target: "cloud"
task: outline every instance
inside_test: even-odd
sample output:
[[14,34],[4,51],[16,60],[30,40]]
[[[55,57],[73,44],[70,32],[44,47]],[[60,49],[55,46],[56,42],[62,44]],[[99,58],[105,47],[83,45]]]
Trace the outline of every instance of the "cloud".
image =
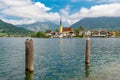
[[67,16],[69,15],[70,7],[68,4],[65,8],[60,10],[61,14]]
[[114,3],[112,4],[108,4],[100,5],[92,6],[90,9],[84,8],[81,9],[80,12],[81,15],[87,15],[88,17],[92,17],[105,16],[120,16],[120,14],[118,14],[118,11],[120,11],[120,4],[118,3]]
[[47,7],[43,4],[39,2],[36,2],[35,5],[38,6],[42,11],[43,9],[43,12],[51,10],[51,8]]
[[9,20],[4,18],[2,18],[3,21],[16,24],[18,25],[21,24],[29,24],[37,22],[35,21],[37,20],[31,19],[25,19],[27,18],[20,20],[11,20],[13,19]]
[[[66,16],[66,15],[67,14],[62,14],[63,20],[65,23],[66,21],[68,25],[70,25],[80,20],[81,19],[85,18],[86,17],[100,17],[104,16],[113,17],[120,17],[120,4],[118,3],[111,3],[113,4],[109,4],[97,5],[93,6],[90,8],[86,8],[84,7],[79,10],[79,11],[72,14],[70,14]],[[70,11],[65,8],[61,10],[63,13],[64,13],[64,12],[68,14],[69,12],[66,11]]]
[[[0,12],[0,18],[1,16],[3,20],[9,22],[13,24],[20,24],[24,23],[22,24],[26,23],[28,24],[33,22],[36,21],[44,21],[49,20],[47,21],[51,20],[53,21],[58,20],[59,16],[60,15],[56,12],[47,12],[52,9],[48,7],[47,7],[43,4],[40,2],[33,3],[31,0],[0,0],[0,7],[3,7],[1,8],[0,9],[2,9]],[[3,16],[8,16],[19,17],[22,19],[20,20],[16,19],[18,18],[14,19],[8,19]],[[28,21],[26,22],[23,21]]]
[[93,2],[106,3],[119,3],[120,1],[120,0],[71,0],[71,2],[77,2],[84,1],[89,2]]
[[[61,15],[64,25],[67,26],[68,26],[86,17],[93,17],[110,16],[116,16],[116,17],[120,16],[120,3],[109,3],[92,6],[89,8],[84,7],[80,8],[77,12],[73,12],[71,13],[72,10],[71,9],[72,6],[71,5],[67,5],[58,12],[51,12],[52,8],[45,6],[43,3],[39,2],[34,2],[33,4],[32,0],[0,0],[0,19],[4,20],[5,21],[16,25],[19,24],[29,24],[39,21],[43,22],[45,21],[49,21],[58,22]],[[101,1],[107,1],[111,2],[116,1],[116,2],[120,0],[98,0]],[[84,1],[82,0],[70,0],[73,1]],[[85,0],[88,1],[96,1],[94,0]]]
[[120,0],[101,0],[95,1],[97,0],[92,0],[93,2],[102,3],[120,3]]

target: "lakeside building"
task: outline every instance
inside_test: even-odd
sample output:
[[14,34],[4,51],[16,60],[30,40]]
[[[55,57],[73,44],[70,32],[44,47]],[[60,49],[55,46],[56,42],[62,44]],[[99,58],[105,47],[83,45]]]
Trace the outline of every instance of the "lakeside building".
[[68,37],[68,38],[71,37],[75,36],[74,29],[70,27],[63,27],[62,24],[62,19],[60,19],[60,23],[59,34],[59,38]]
[[46,32],[46,36],[50,37],[51,39],[55,34],[55,32],[51,30],[47,30]]
[[115,35],[115,32],[111,32],[106,30],[94,30],[96,31],[92,31],[91,37],[115,37],[116,33]]
[[67,28],[63,28],[63,36],[66,37],[71,37],[75,36],[73,28],[69,27],[65,27]]
[[82,35],[87,36],[91,36],[91,31],[90,30],[86,30],[84,31],[79,31],[79,35],[82,36]]
[[115,37],[116,35],[116,33],[112,31],[102,30],[95,30],[93,31],[87,30],[83,31],[79,31],[79,35],[82,36],[87,37],[85,36],[96,37]]

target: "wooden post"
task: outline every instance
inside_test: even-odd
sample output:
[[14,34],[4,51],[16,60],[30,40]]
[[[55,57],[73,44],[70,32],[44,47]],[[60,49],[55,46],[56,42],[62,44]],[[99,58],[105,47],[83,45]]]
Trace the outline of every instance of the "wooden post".
[[25,54],[25,61],[26,59],[25,63],[25,67],[26,71],[33,72],[33,42],[31,38],[31,40],[27,39],[26,38],[25,45],[25,49],[26,47]]
[[27,72],[29,69],[29,51],[30,49],[29,42],[30,44],[29,39],[26,39],[25,44],[25,68]]
[[91,38],[87,37],[86,42],[86,51],[85,60],[85,64],[89,64],[90,62],[90,39]]
[[30,71],[33,71],[33,58],[34,54],[33,56],[34,48],[33,41],[34,40],[30,39]]

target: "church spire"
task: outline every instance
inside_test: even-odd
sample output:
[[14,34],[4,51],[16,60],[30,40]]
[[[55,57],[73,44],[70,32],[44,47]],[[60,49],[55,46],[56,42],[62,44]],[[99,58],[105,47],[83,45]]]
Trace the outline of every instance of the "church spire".
[[60,27],[59,32],[62,33],[63,31],[62,23],[62,19],[60,17]]
[[62,19],[60,17],[60,25],[62,25]]

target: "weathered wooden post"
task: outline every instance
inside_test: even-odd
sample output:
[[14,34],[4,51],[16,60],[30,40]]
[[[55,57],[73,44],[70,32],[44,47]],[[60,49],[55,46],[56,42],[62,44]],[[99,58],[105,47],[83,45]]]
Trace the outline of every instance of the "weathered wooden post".
[[90,74],[90,69],[89,71],[90,65],[90,39],[91,38],[87,37],[86,42],[86,48],[85,61],[85,69],[86,73],[85,71],[86,78],[88,78]]
[[30,39],[30,71],[34,72],[33,71],[33,58],[34,54],[33,56],[34,52],[34,48],[33,41],[34,40]]
[[29,39],[26,39],[25,44],[25,68],[27,72],[29,69],[29,54],[30,48],[29,43],[30,45]]
[[33,44],[32,38],[31,40],[27,39],[26,38],[25,45],[25,49],[26,47],[25,54],[25,61],[26,59],[25,63],[25,67],[26,71],[33,72],[33,49],[34,51],[33,47],[34,49]]
[[89,64],[90,62],[90,39],[91,38],[87,37],[86,42],[86,51],[85,60],[85,64]]

